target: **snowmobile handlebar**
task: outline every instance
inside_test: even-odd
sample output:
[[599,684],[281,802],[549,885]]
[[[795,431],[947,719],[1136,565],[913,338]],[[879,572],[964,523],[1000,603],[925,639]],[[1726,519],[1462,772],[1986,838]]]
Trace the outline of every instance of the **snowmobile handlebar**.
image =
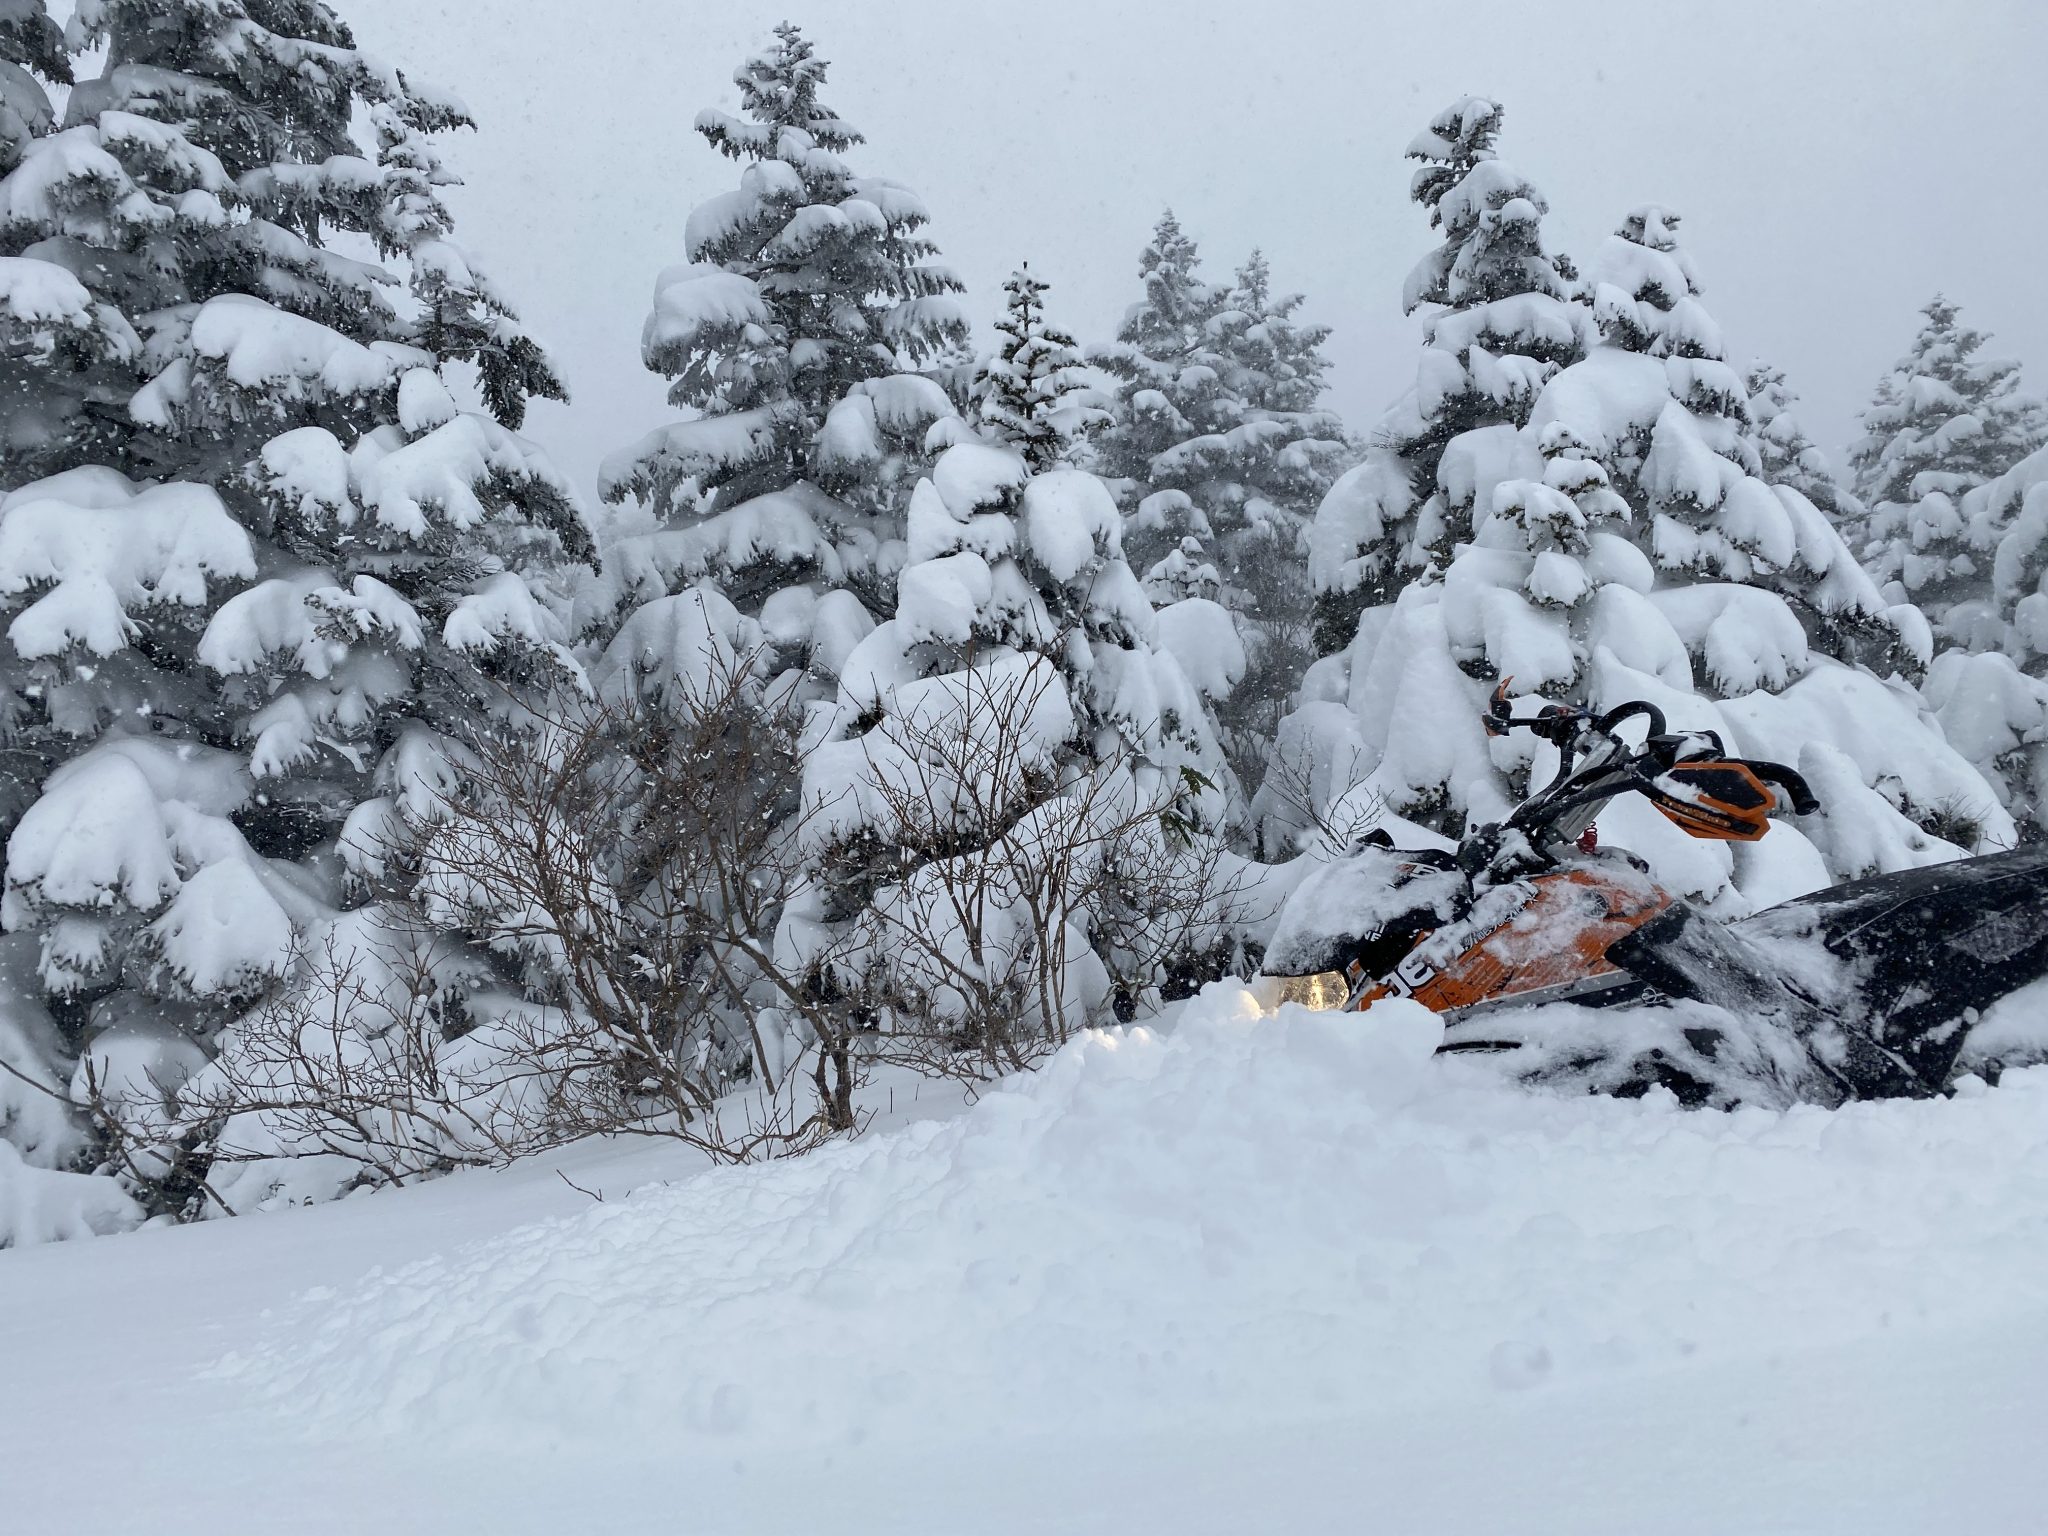
[[1647,701],[1637,700],[1624,703],[1615,707],[1591,722],[1593,731],[1610,735],[1619,725],[1632,718],[1643,717],[1649,722],[1648,737],[1654,739],[1668,735],[1667,718],[1659,707]]
[[[1508,676],[1497,685],[1483,721],[1489,735],[1505,735],[1516,728],[1526,728],[1567,752],[1586,734],[1612,736],[1618,726],[1638,717],[1647,721],[1646,740],[1637,757],[1663,758],[1665,767],[1676,760],[1678,748],[1689,738],[1670,734],[1667,717],[1658,705],[1646,700],[1629,700],[1597,716],[1587,709],[1560,705],[1545,705],[1535,716],[1515,718],[1506,693],[1513,680]],[[1791,767],[1767,760],[1742,759],[1758,778],[1785,791],[1796,815],[1812,814],[1821,807],[1804,777]],[[1717,733],[1703,733],[1718,752],[1725,750]]]
[[1762,781],[1784,790],[1795,814],[1803,816],[1820,811],[1820,802],[1802,775],[1787,766],[1766,760],[1742,759],[1743,763]]
[[[1597,715],[1582,707],[1550,704],[1531,716],[1516,718],[1506,695],[1511,679],[1501,679],[1483,718],[1488,735],[1501,736],[1523,727],[1557,747],[1561,759],[1551,783],[1518,806],[1505,822],[1479,830],[1460,851],[1460,863],[1471,869],[1549,860],[1547,849],[1584,833],[1598,809],[1619,794],[1637,790],[1694,836],[1751,841],[1765,834],[1775,790],[1798,816],[1820,810],[1819,801],[1801,774],[1779,762],[1731,757],[1718,733],[1708,730],[1672,733],[1663,710],[1647,700],[1630,700]],[[1637,718],[1648,726],[1640,745],[1631,745],[1617,734],[1619,727]]]
[[1513,679],[1507,676],[1497,686],[1482,721],[1489,736],[1505,736],[1514,729],[1525,728],[1562,749],[1569,749],[1588,731],[1607,735],[1631,718],[1644,718],[1649,722],[1648,737],[1655,738],[1667,735],[1667,720],[1659,706],[1644,700],[1627,701],[1599,715],[1580,707],[1546,704],[1535,716],[1515,718],[1506,692]]

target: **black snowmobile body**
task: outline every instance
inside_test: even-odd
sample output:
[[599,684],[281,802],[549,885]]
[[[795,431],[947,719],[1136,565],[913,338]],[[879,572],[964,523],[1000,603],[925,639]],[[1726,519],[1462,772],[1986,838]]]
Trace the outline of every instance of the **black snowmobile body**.
[[[1628,982],[1587,989],[1569,1000],[1589,1006],[1680,1000],[1723,1010],[1750,1031],[1771,1031],[1798,1053],[1777,1053],[1764,1072],[1769,1093],[1742,1079],[1763,1064],[1711,1021],[1671,1014],[1673,1042],[1639,1053],[1625,1077],[1603,1085],[1623,1093],[1661,1083],[1689,1104],[1759,1098],[1836,1102],[1853,1098],[1933,1095],[1947,1087],[1972,1026],[1991,1005],[2048,974],[2048,845],[1866,878],[1801,898],[1726,926],[1677,903],[1614,944],[1606,953]],[[1511,1016],[1527,1009],[1506,1000],[1467,1011],[1447,1027],[1445,1050],[1542,1050],[1539,1038],[1515,1030]],[[1570,1051],[1537,1076],[1576,1072],[1600,1078],[1619,1064],[1572,1058]]]

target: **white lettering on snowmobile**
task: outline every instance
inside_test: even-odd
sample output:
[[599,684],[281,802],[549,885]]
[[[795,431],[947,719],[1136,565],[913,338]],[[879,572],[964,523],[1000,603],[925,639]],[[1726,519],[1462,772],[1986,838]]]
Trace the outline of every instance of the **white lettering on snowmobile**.
[[1384,984],[1391,995],[1399,997],[1410,997],[1415,990],[1435,978],[1438,969],[1418,950],[1404,958]]

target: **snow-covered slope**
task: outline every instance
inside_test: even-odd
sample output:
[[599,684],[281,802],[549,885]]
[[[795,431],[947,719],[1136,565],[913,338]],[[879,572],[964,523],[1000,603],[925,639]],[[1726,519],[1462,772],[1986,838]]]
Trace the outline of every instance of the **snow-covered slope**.
[[1216,987],[1162,1031],[1089,1038],[959,1116],[916,1122],[796,1162],[676,1178],[662,1154],[585,1151],[570,1176],[607,1197],[593,1204],[541,1169],[473,1176],[306,1212],[0,1255],[1,1510],[10,1529],[653,1531],[1559,1531],[2015,1531],[2039,1529],[2048,1480],[2030,1446],[2048,1382],[2048,1069],[1949,1101],[1695,1115],[1668,1103],[1538,1097],[1504,1086],[1481,1062],[1429,1059],[1439,1026],[1408,1003],[1355,1017],[1260,1011],[1242,988]]

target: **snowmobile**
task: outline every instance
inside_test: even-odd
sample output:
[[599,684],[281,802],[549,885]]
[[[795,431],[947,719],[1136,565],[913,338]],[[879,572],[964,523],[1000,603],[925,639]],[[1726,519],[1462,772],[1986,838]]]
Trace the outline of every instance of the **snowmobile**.
[[[1292,1000],[1359,1011],[1386,997],[1414,998],[1446,1019],[1443,1053],[1500,1052],[1518,1075],[1626,1095],[1664,1086],[1688,1104],[1839,1102],[1855,1098],[1935,1095],[1948,1086],[1971,1029],[1991,1005],[2048,973],[2048,845],[1861,878],[1729,923],[1716,920],[1658,883],[1640,858],[1597,842],[1597,815],[1620,794],[1637,793],[1690,837],[1733,842],[1762,840],[1776,815],[1808,816],[1821,808],[1804,779],[1787,765],[1732,756],[1715,732],[1672,732],[1655,704],[1635,700],[1602,713],[1554,704],[1517,719],[1502,681],[1483,719],[1490,736],[1526,728],[1558,749],[1558,772],[1505,819],[1470,831],[1454,852],[1399,850],[1383,830],[1366,834],[1343,859],[1311,876],[1287,903],[1262,968]],[[1622,734],[1636,720],[1645,726],[1640,745]]]

